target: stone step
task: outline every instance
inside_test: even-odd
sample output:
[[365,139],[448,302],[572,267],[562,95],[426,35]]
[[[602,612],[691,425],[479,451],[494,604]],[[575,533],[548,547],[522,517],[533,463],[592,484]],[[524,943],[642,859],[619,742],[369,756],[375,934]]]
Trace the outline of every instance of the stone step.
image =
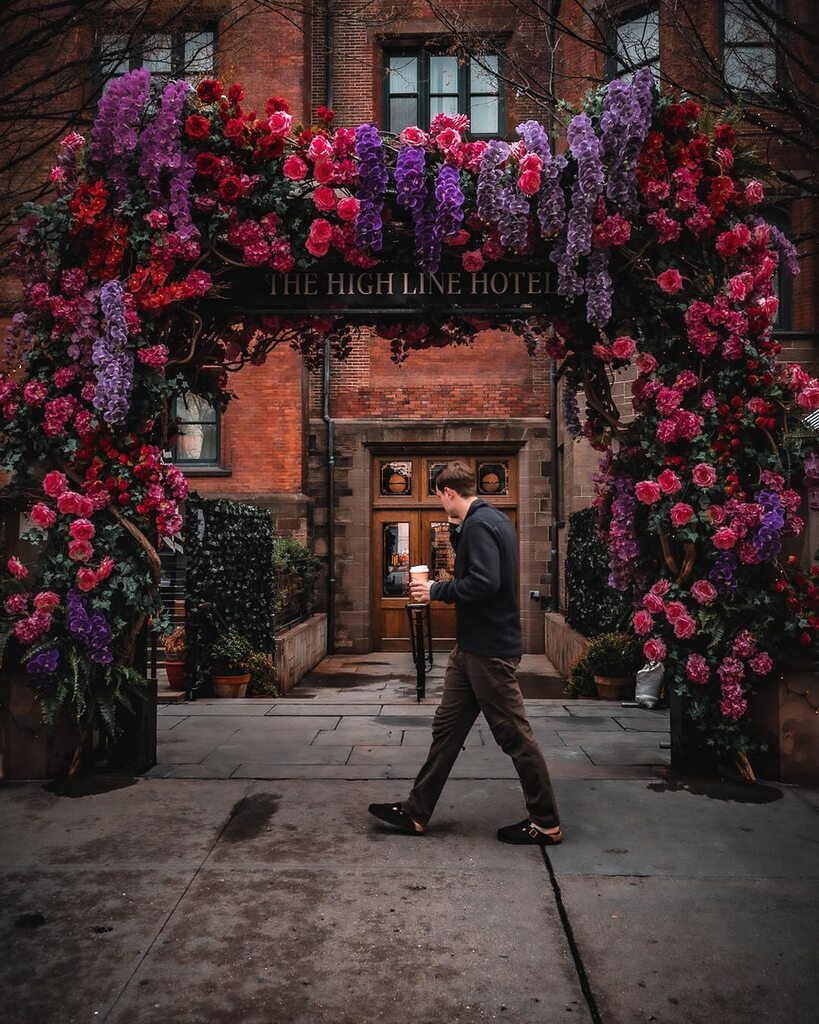
[[157,704],[180,704],[185,702],[186,694],[185,690],[159,689],[157,696]]

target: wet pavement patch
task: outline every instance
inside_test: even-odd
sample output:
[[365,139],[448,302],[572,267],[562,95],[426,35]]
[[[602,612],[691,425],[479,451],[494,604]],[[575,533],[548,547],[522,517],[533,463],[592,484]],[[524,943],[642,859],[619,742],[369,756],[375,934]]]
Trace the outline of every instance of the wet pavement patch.
[[765,804],[775,802],[783,798],[784,792],[777,787],[756,783],[731,782],[714,779],[690,779],[686,780],[670,778],[664,781],[651,783],[646,787],[651,791],[660,793],[667,792],[687,792],[697,796],[704,796],[710,799],[730,802],[754,804]]
[[87,776],[83,777],[55,779],[43,786],[44,791],[60,797],[77,798],[100,795],[115,791],[135,785],[140,780],[134,777],[120,776]]
[[23,929],[33,929],[45,925],[46,921],[45,917],[39,913],[29,913],[19,916],[15,921],[15,927]]
[[237,802],[232,809],[229,822],[222,836],[223,840],[230,842],[243,842],[252,840],[265,832],[269,825],[270,821],[277,811],[279,806],[279,795],[262,793],[252,795]]

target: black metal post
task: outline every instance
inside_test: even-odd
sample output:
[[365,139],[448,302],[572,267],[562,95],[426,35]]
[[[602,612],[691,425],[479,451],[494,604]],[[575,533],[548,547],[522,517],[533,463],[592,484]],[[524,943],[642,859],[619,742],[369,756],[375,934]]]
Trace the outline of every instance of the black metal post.
[[427,662],[432,666],[433,660],[430,603],[407,603],[407,611],[413,659],[416,669],[416,693],[418,704],[425,696]]

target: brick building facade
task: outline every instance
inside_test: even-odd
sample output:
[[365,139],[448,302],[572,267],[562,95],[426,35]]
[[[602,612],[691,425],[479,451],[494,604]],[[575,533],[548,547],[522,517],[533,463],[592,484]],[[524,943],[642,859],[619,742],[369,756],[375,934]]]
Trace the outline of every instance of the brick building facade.
[[[416,351],[399,367],[390,360],[389,342],[363,330],[347,361],[331,365],[328,383],[321,371],[308,372],[296,352],[278,348],[263,367],[248,367],[230,383],[238,398],[220,420],[190,427],[211,441],[183,464],[194,488],[205,496],[230,496],[269,508],[279,533],[295,533],[327,560],[332,546],[334,647],[359,652],[400,641],[401,629],[391,603],[401,561],[433,558],[436,534],[435,499],[428,493],[428,473],[433,463],[459,455],[505,479],[484,489],[514,516],[521,544],[520,592],[527,652],[542,651],[542,610],[550,593],[552,474],[549,360],[541,344],[530,357],[520,339],[500,333],[483,333],[473,348]],[[466,109],[487,134],[514,137],[514,125],[532,116],[548,124],[556,111],[541,99],[544,83],[572,103],[593,84],[617,73],[617,55],[634,60],[631,29],[614,45],[615,60],[597,45],[614,24],[640,27],[643,63],[655,63],[708,96],[709,82],[698,79],[689,39],[672,16],[674,4],[555,3],[567,31],[556,34],[521,13],[523,6],[481,1],[450,4],[447,16],[436,17],[427,3],[378,8],[348,0],[311,4],[282,13],[260,6],[237,21],[228,15],[241,0],[188,5],[180,29],[183,42],[205,31],[215,74],[244,83],[248,105],[261,109],[270,94],[286,97],[296,118],[310,118],[321,103],[334,108],[341,126],[373,121],[386,130],[427,121],[438,110]],[[782,336],[786,357],[816,363],[816,259],[807,258],[783,305]],[[558,422],[561,560],[565,553],[566,517],[589,503],[596,453],[564,436]],[[719,61],[726,48],[724,4],[688,0],[701,43]],[[791,233],[817,230],[817,202],[798,198],[783,205],[782,216]],[[414,479],[404,492],[382,487],[384,467],[393,463],[410,464]],[[453,30],[480,58],[453,57]],[[812,168],[798,168],[798,155],[778,151],[776,156],[807,176]],[[629,381],[624,378],[614,388],[626,414]],[[505,82],[500,60],[514,70],[515,87]],[[804,18],[811,4],[790,4]],[[492,69],[502,72],[492,85]]]

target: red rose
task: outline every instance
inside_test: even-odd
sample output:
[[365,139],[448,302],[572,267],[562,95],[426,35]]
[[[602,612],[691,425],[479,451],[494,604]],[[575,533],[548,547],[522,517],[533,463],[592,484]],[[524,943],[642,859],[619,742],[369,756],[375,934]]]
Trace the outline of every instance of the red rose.
[[69,558],[76,561],[86,561],[91,558],[93,551],[92,545],[86,540],[73,540],[69,543],[68,550]]
[[49,613],[56,609],[60,604],[60,597],[55,593],[51,591],[43,591],[34,596],[33,602],[36,609],[45,613]]
[[411,126],[403,129],[399,135],[399,141],[404,145],[408,145],[416,147],[422,147],[427,141],[427,135],[423,130],[416,126]]
[[355,220],[360,210],[360,202],[354,197],[345,197],[339,201],[337,211],[339,218],[344,221],[351,222]]
[[685,526],[692,518],[694,514],[694,510],[691,505],[681,502],[674,505],[671,509],[670,515],[672,524],[676,527]]
[[521,192],[527,195],[535,195],[540,187],[540,175],[537,171],[529,170],[521,174],[518,179],[518,186]]
[[611,350],[614,357],[618,359],[629,359],[636,352],[636,342],[631,338],[627,336],[622,336],[615,339],[611,346]]
[[244,191],[241,180],[237,176],[231,175],[227,175],[219,184],[218,192],[221,198],[227,202],[234,202],[242,196]]
[[713,538],[714,546],[722,550],[726,550],[734,547],[737,541],[737,536],[733,529],[729,527],[721,527],[715,534]]
[[667,649],[663,640],[658,638],[653,638],[644,644],[643,651],[646,658],[650,661],[663,661],[667,654]]
[[313,170],[313,178],[320,184],[329,184],[333,180],[335,172],[335,168],[333,163],[330,159],[322,158],[315,163]]
[[657,481],[663,493],[670,495],[675,493],[683,487],[681,482],[673,470],[667,469],[659,474]]
[[673,629],[675,636],[679,639],[691,639],[697,632],[696,624],[693,618],[687,615],[681,616],[674,622]]
[[703,463],[699,463],[694,468],[692,474],[692,478],[695,485],[701,488],[710,487],[715,483],[717,476],[715,469],[710,465]]
[[313,194],[312,198],[317,209],[323,212],[329,212],[335,208],[337,199],[334,191],[330,188],[326,186],[320,186]]
[[34,525],[42,529],[48,529],[53,526],[56,520],[56,513],[47,505],[43,503],[38,503],[33,506],[30,514],[30,518]]
[[225,137],[238,147],[243,145],[246,138],[245,125],[243,121],[233,117],[226,122],[224,130]]
[[88,519],[82,518],[78,518],[72,522],[69,528],[69,533],[73,540],[91,540],[95,535],[96,531],[94,525]]
[[228,88],[227,97],[229,103],[234,106],[238,105],[245,98],[245,94],[244,90],[240,84],[234,83]]
[[77,584],[80,590],[86,592],[91,590],[96,586],[98,581],[96,573],[93,569],[86,567],[81,567],[77,573]]
[[61,472],[55,470],[50,472],[44,477],[42,486],[45,494],[51,497],[57,497],[67,490],[68,484],[67,477]]
[[186,119],[185,126],[185,131],[189,138],[195,141],[204,141],[209,137],[210,131],[210,123],[208,119],[199,115],[191,115]]
[[79,515],[78,504],[79,495],[72,491],[67,490],[58,495],[57,505],[59,512],[63,514],[68,514]]
[[462,257],[462,263],[463,269],[471,273],[479,272],[485,265],[485,261],[480,250],[472,250],[464,253]]
[[277,112],[282,111],[289,114],[289,104],[287,100],[279,96],[275,96],[268,99],[265,108],[265,113],[269,116]]
[[641,636],[648,634],[653,627],[654,621],[652,616],[647,610],[640,610],[633,615],[632,623],[635,633]]
[[329,250],[329,241],[319,241],[311,236],[306,240],[306,247],[309,253],[317,258],[323,257]]
[[304,179],[307,173],[308,167],[305,161],[298,156],[292,154],[284,160],[282,170],[285,177],[291,180],[300,181]]
[[329,243],[332,236],[332,226],[329,221],[322,218],[318,218],[313,221],[310,228],[309,236],[312,241],[320,244]]
[[198,153],[195,162],[195,168],[197,173],[206,177],[215,177],[221,169],[222,163],[221,159],[215,154],[208,152]]
[[691,587],[691,594],[699,604],[710,604],[717,598],[717,591],[713,584],[706,580],[701,579],[696,581]]
[[635,492],[637,499],[646,504],[652,504],[659,500],[661,496],[661,490],[657,483],[652,481],[641,481],[636,485]]
[[662,291],[667,294],[674,294],[681,290],[683,285],[683,278],[679,271],[675,269],[668,269],[656,278],[658,284]]
[[204,103],[213,103],[217,102],[221,99],[223,91],[221,83],[215,79],[204,79],[197,85],[197,93],[200,99]]

